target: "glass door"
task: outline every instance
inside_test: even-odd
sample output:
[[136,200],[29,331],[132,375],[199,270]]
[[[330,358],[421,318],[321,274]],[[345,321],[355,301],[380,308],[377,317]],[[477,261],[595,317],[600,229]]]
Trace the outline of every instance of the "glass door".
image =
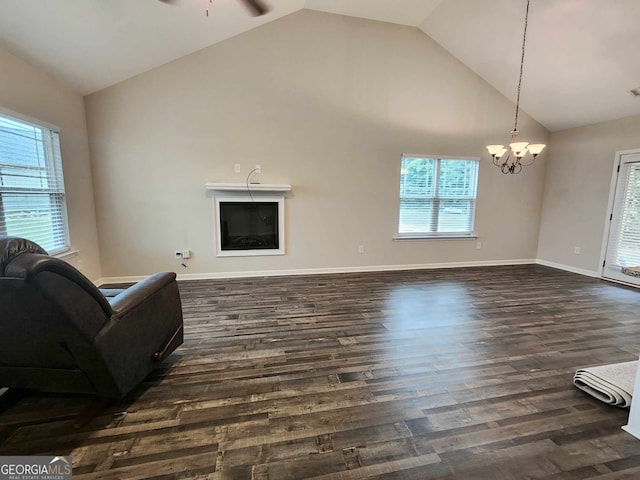
[[603,269],[603,277],[640,286],[640,151],[620,154],[619,160],[612,212],[610,216],[609,232]]

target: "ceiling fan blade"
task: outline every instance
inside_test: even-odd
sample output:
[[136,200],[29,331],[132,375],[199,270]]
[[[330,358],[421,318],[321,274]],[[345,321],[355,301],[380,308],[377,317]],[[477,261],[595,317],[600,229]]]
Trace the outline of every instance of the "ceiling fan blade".
[[266,14],[270,10],[262,0],[243,0],[247,6],[255,16],[260,16]]
[[178,0],[159,0],[160,2],[171,5],[176,5],[178,2]]

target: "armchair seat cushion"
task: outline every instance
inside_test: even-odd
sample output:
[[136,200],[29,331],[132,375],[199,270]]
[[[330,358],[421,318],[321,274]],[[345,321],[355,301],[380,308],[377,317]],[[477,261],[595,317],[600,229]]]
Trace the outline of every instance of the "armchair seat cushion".
[[100,292],[109,300],[119,295],[125,291],[127,289],[113,288],[99,288]]

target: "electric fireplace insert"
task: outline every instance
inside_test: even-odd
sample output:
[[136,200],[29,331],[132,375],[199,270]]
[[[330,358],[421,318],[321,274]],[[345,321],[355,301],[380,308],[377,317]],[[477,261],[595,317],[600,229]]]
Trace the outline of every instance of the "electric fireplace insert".
[[275,250],[280,249],[278,207],[278,202],[262,201],[247,202],[229,201],[221,201],[219,205],[220,237],[220,246],[222,251],[245,250]]

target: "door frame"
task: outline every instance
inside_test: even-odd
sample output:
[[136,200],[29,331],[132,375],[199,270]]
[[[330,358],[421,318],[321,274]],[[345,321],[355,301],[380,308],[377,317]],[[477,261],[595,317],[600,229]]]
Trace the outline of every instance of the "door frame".
[[[640,148],[634,148],[636,149],[623,150],[615,152],[611,178],[607,207],[605,219],[605,224],[600,259],[598,266],[598,277],[610,281],[621,283],[626,283],[622,281],[604,277],[604,265],[606,258],[611,226],[611,218],[613,211],[620,164],[623,156],[633,154],[640,154]],[[629,285],[637,286],[637,285],[629,283]]]

